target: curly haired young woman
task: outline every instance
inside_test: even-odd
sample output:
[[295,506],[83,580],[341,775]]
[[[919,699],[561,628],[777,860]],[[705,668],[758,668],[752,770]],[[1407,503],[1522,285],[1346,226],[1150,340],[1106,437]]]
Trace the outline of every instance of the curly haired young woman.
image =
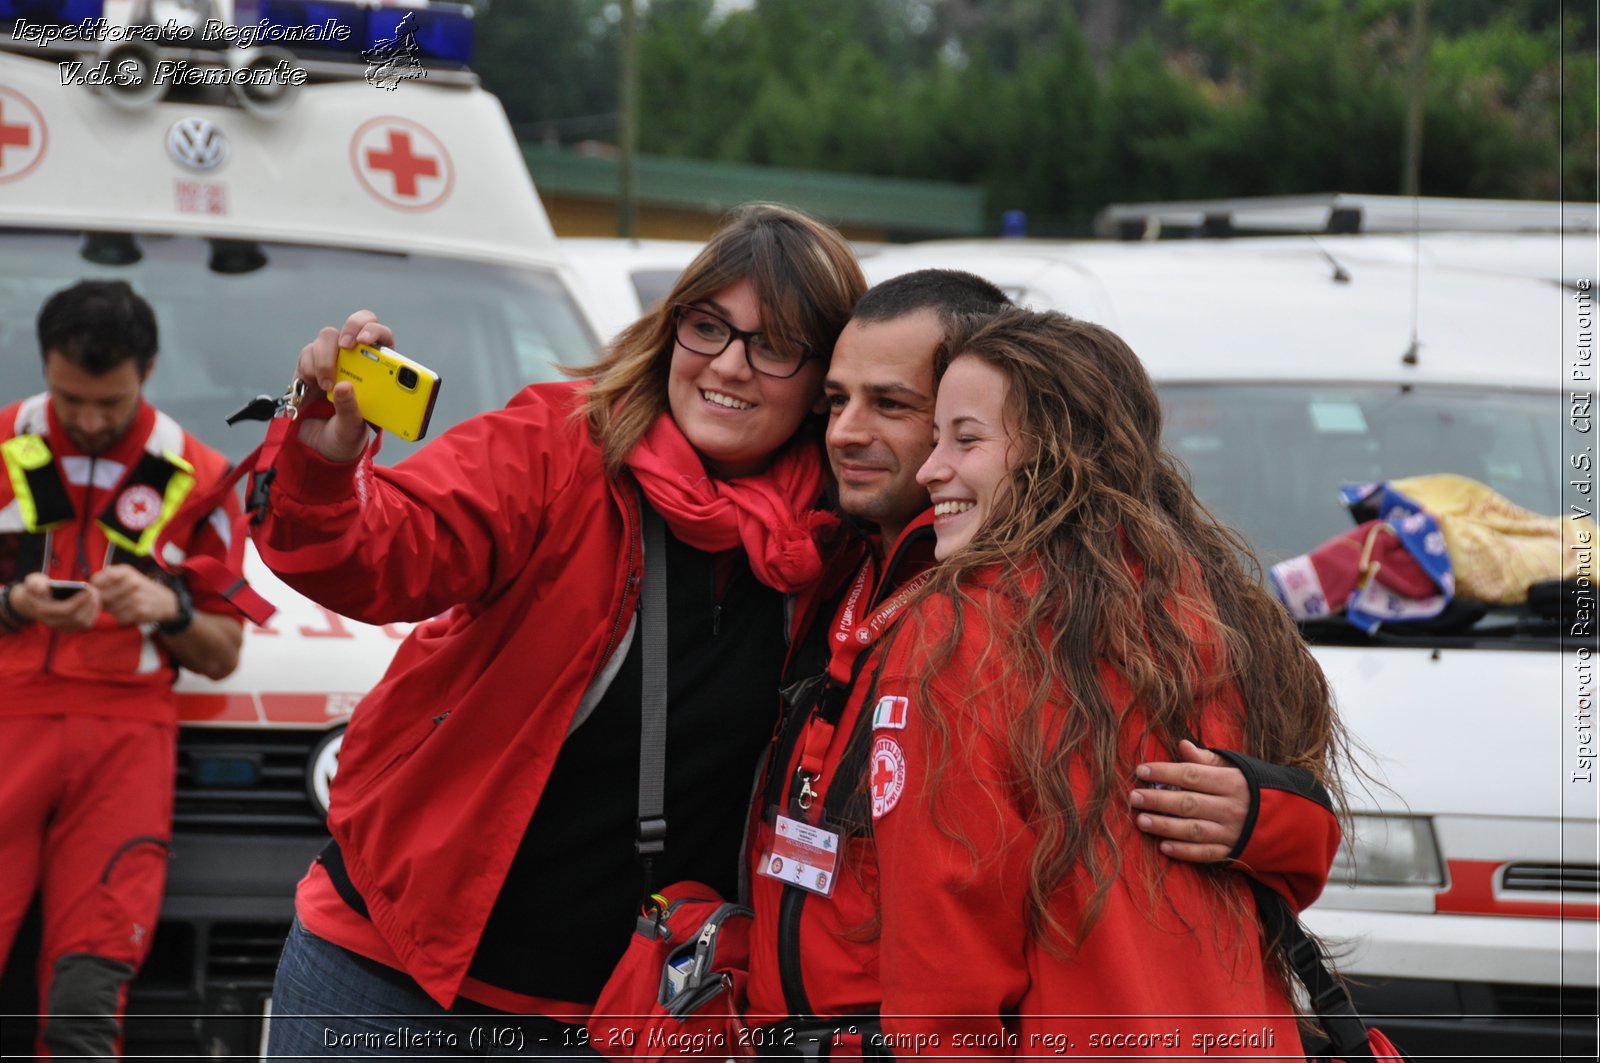
[[1301,1051],[1282,966],[1266,943],[1244,878],[1200,865],[1165,862],[1122,812],[1139,763],[1165,757],[1186,737],[1309,770],[1328,788],[1343,740],[1326,683],[1285,613],[1240,564],[1241,542],[1206,513],[1160,440],[1160,406],[1147,373],[1128,346],[1106,329],[1056,314],[1009,310],[950,336],[935,412],[935,449],[918,475],[933,499],[939,568],[897,631],[876,685],[880,706],[903,698],[905,712],[878,712],[862,791],[869,797],[877,879],[882,1023],[889,1044],[930,1043],[945,1053],[1021,1056],[1053,1052],[1186,1058],[1201,1050],[1282,1057]]

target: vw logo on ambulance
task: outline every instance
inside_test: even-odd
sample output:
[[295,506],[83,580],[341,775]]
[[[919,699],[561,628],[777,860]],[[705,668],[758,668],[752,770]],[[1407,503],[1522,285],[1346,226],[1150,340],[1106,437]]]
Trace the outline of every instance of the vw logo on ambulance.
[[178,120],[168,131],[166,145],[170,156],[181,165],[199,172],[214,170],[227,161],[230,149],[229,141],[220,128],[205,118],[191,116]]

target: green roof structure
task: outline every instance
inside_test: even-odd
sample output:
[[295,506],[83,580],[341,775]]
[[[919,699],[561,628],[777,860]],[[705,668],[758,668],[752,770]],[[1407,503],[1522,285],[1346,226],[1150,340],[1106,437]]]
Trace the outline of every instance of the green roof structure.
[[[899,237],[970,236],[986,232],[984,193],[980,186],[910,179],[899,179],[642,155],[637,162],[636,184],[639,206],[671,208],[717,216],[747,201],[773,201],[796,207],[834,224],[873,229]],[[524,143],[523,153],[540,194],[615,201],[619,184],[617,160]]]

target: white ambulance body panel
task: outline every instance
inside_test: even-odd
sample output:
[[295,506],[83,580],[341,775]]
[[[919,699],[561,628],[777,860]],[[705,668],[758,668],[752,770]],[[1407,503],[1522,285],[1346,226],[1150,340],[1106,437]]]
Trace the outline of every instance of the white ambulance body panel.
[[[358,80],[304,86],[286,112],[266,119],[237,108],[165,100],[141,111],[120,110],[91,88],[61,84],[59,62],[0,52],[0,120],[13,137],[0,152],[0,222],[139,232],[168,232],[440,254],[558,266],[563,261],[499,102],[476,86],[436,88],[414,81],[389,92]],[[183,162],[168,146],[173,139],[186,142],[188,158],[219,161],[202,169]],[[172,132],[190,118],[210,124],[210,155],[204,134]]]

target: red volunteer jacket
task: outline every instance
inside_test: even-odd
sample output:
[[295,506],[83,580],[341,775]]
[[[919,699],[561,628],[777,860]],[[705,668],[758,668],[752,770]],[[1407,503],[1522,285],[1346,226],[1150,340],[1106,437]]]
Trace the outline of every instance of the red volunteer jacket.
[[[52,578],[83,580],[111,563],[131,563],[148,572],[157,571],[153,559],[116,547],[106,534],[108,521],[136,541],[161,527],[163,493],[146,480],[148,469],[171,470],[163,455],[171,453],[193,469],[194,486],[186,498],[197,501],[227,474],[229,462],[144,401],[125,435],[105,453],[89,456],[76,447],[60,424],[46,394],[39,394],[0,410],[0,444],[26,436],[41,437],[49,452],[47,479],[64,487],[67,506],[57,511],[44,485],[17,484],[23,474],[9,463],[0,479],[0,583],[40,570]],[[149,630],[121,625],[103,612],[93,630],[65,635],[34,623],[7,637],[0,658],[0,714],[23,715],[69,712],[118,717],[176,721],[176,702],[171,690],[179,669]],[[230,493],[221,507],[206,513],[184,504],[171,518],[172,532],[164,558],[171,565],[200,552],[225,561],[232,517],[239,512],[238,498]],[[225,601],[191,584],[195,609],[211,612],[233,612]],[[31,500],[48,530],[30,531],[25,500]]]
[[395,467],[329,463],[290,437],[279,456],[268,516],[255,535],[265,558],[297,590],[347,616],[376,623],[427,618],[402,645],[384,678],[357,707],[347,732],[333,789],[329,825],[376,929],[406,972],[444,1006],[455,1001],[502,883],[579,705],[599,699],[595,679],[622,644],[636,608],[642,573],[637,499],[608,476],[578,410],[586,384],[577,382],[526,387],[505,409],[470,419]]
[[[954,819],[984,854],[1002,851],[975,876],[968,853],[929,822],[921,786],[927,780],[914,712],[921,676],[921,640],[902,635],[888,654],[880,644],[869,651],[826,751],[818,797],[807,814],[792,804],[804,740],[780,748],[775,766],[784,796],[756,822],[751,847],[754,920],[747,1018],[755,1024],[788,1016],[920,1015],[981,1013],[988,1017],[975,1025],[888,1021],[885,1027],[913,1038],[888,1046],[910,1056],[918,1035],[936,1034],[943,1052],[1023,1055],[1030,1047],[1006,1040],[1012,1033],[1066,1033],[1028,1026],[1000,1029],[998,1015],[1013,1011],[1048,1010],[1094,1014],[1205,1012],[1289,1015],[1286,1002],[1274,993],[1261,995],[1253,933],[1222,925],[1195,886],[1215,872],[1164,860],[1133,826],[1131,813],[1113,821],[1127,849],[1164,867],[1178,908],[1219,926],[1215,942],[1163,934],[1168,975],[1155,963],[1128,970],[1151,925],[1137,881],[1122,881],[1080,956],[1062,964],[1025,935],[1016,888],[1025,881],[1028,832],[1024,812],[1007,808],[992,785],[947,770],[943,804],[969,813]],[[1243,758],[1261,770],[1252,774],[1252,815],[1235,853],[1238,864],[1303,908],[1320,893],[1340,837],[1336,819],[1293,775]],[[845,839],[831,897],[808,893],[761,873],[771,859],[775,810],[838,830],[842,819],[857,824],[856,836]],[[871,601],[881,602],[931,562],[931,525],[926,515],[905,531]],[[1130,1040],[1101,1046],[1119,1051],[1180,1026],[1186,1051],[1191,1033],[1238,1034],[1240,1023],[1216,1027],[1176,1019],[1166,1025],[1131,1023]],[[946,696],[993,678],[965,676],[957,660],[934,685]],[[1173,983],[1244,987],[1240,998],[1202,1000],[1206,987],[1172,990]],[[1273,1027],[1279,1051],[1298,1052],[1292,1020]],[[1117,1032],[1098,1018],[1077,1031],[1076,1052],[1084,1052],[1089,1034]],[[1243,959],[1223,980],[1214,967],[1224,945]],[[960,731],[979,737],[995,733],[993,720],[969,720]],[[900,746],[898,791],[893,757],[874,748],[881,736]],[[893,815],[872,821],[873,799],[881,805],[894,790]],[[1221,726],[1203,738],[1222,744],[1236,739],[1235,729]],[[851,797],[865,771],[877,789]],[[907,699],[900,712],[874,713],[897,698]],[[1253,911],[1245,882],[1236,884],[1245,911]],[[1052,1053],[1056,1046],[1039,1039],[1030,1054]],[[986,697],[983,704],[1001,711],[1007,699]],[[1169,751],[1149,748],[1144,759],[1166,759]],[[890,725],[870,729],[874,714]],[[987,744],[976,755],[994,757]]]

